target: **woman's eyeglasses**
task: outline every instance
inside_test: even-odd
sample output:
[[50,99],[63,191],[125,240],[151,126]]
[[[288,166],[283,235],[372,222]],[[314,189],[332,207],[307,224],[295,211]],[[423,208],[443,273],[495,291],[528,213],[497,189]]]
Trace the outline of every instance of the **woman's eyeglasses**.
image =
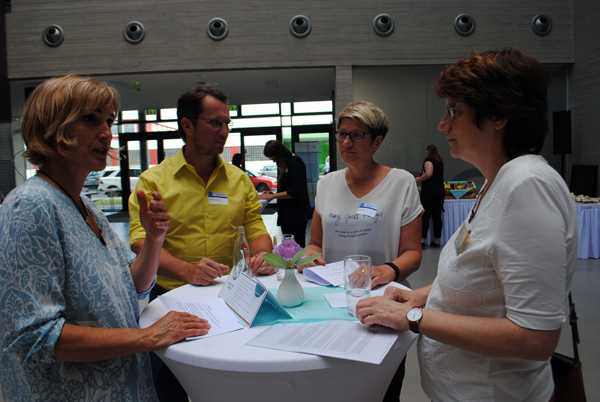
[[226,127],[230,130],[233,126],[233,122],[230,120],[222,120],[215,118],[212,119],[198,118],[208,123],[212,128],[219,130],[225,127]]
[[463,110],[459,108],[457,108],[457,103],[451,103],[446,105],[446,112],[444,116],[444,118],[452,122],[458,117]]
[[336,138],[339,142],[343,142],[346,138],[349,138],[351,142],[361,141],[361,140],[365,139],[368,134],[364,132],[353,132],[342,130],[340,130],[336,132]]

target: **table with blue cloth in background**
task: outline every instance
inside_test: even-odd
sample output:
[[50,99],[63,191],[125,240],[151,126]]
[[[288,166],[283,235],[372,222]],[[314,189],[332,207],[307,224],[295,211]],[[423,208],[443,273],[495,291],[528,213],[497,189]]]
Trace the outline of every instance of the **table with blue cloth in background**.
[[[600,258],[600,204],[589,204],[577,203],[578,250],[577,255],[577,259]],[[475,203],[475,199],[446,199],[444,202],[444,208],[442,238],[442,245],[446,243],[453,234],[467,218],[470,211]]]

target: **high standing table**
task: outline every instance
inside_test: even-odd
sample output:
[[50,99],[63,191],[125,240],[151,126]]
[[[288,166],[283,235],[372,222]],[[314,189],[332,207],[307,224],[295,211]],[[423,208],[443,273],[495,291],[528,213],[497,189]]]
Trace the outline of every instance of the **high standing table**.
[[[400,337],[382,363],[378,365],[290,352],[280,351],[247,346],[244,344],[267,327],[254,327],[218,336],[175,344],[156,353],[166,363],[185,389],[192,401],[197,402],[249,401],[264,402],[293,402],[297,401],[358,402],[382,400],[388,385],[399,364],[406,354]],[[224,281],[223,278],[218,285],[203,287],[187,285],[171,291],[169,295],[181,295],[199,297],[216,297]],[[141,314],[140,327],[147,327],[168,312],[159,298],[150,303]],[[279,283],[274,275],[259,278],[269,289],[277,287]],[[300,282],[306,287],[317,286],[307,282],[299,275]]]

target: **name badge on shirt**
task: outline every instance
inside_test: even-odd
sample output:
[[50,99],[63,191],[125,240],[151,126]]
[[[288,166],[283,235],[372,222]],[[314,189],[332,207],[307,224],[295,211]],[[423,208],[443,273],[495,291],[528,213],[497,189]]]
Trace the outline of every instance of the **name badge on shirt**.
[[376,204],[366,202],[363,202],[359,203],[358,208],[356,213],[361,215],[365,215],[371,217],[371,218],[375,218],[377,214],[378,209]]
[[210,192],[209,190],[208,195],[208,203],[212,205],[228,205],[228,197],[226,193],[216,192]]
[[470,230],[468,227],[467,223],[463,223],[460,228],[455,239],[454,244],[457,256],[465,250],[468,245],[470,238]]

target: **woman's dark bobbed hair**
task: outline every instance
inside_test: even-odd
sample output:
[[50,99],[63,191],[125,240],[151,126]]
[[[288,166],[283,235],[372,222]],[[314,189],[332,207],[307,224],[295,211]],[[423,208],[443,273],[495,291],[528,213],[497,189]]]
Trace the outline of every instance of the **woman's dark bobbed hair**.
[[547,116],[547,85],[545,75],[541,65],[537,60],[514,49],[508,49],[475,53],[470,57],[445,68],[441,73],[436,85],[436,92],[441,97],[450,98],[468,105],[474,109],[477,127],[486,117],[507,121],[504,130],[504,145],[507,156],[511,159],[524,154],[538,154],[543,146],[548,127]]

